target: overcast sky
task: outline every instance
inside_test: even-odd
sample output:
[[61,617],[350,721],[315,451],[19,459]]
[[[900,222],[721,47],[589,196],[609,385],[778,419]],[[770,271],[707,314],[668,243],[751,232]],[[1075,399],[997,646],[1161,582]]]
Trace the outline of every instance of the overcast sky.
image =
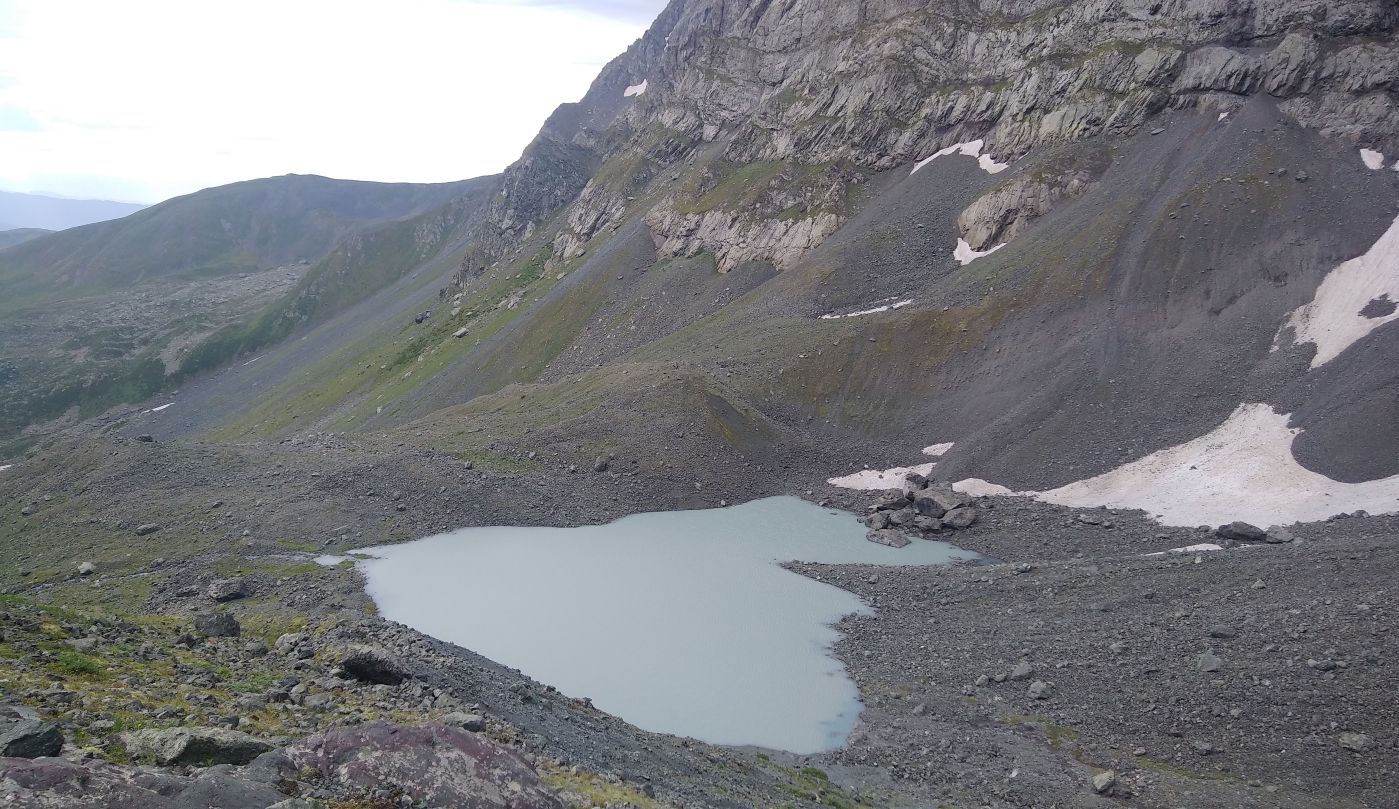
[[232,181],[290,173],[311,173],[351,179],[428,182],[454,180],[498,172],[515,159],[557,103],[578,100],[601,67],[640,36],[665,0],[86,0],[0,0],[0,189],[149,202]]

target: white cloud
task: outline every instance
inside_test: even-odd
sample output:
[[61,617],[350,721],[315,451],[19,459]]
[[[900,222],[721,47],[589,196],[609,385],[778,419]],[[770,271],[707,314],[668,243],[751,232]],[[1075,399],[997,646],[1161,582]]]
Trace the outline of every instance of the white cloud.
[[625,49],[645,28],[633,19],[614,19],[574,7],[445,0],[408,0],[393,4],[330,0],[285,2],[193,3],[176,0],[99,3],[52,0],[0,0],[0,106],[24,110],[41,124],[42,131],[0,131],[0,185],[19,190],[47,190],[76,195],[127,188],[126,196],[148,201],[216,184],[292,172],[386,181],[446,181],[497,172],[515,158],[557,104],[579,99],[602,65]]

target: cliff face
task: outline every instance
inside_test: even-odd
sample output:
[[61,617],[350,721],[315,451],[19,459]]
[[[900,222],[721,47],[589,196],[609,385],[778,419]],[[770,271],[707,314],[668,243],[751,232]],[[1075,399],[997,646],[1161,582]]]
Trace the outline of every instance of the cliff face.
[[[607,68],[580,107],[583,123],[570,130],[548,127],[542,137],[583,149],[602,166],[626,154],[631,162],[591,181],[547,165],[559,198],[582,191],[554,248],[559,255],[575,255],[590,237],[621,219],[647,186],[657,198],[647,221],[662,256],[713,252],[724,271],[752,259],[788,266],[844,222],[844,198],[865,173],[909,163],[952,144],[980,139],[997,160],[1013,159],[1043,145],[1130,134],[1161,110],[1195,108],[1231,113],[1253,94],[1275,98],[1285,115],[1331,138],[1392,153],[1399,150],[1399,50],[1394,35],[1399,8],[1385,0],[1232,2],[1228,0],[1042,2],[736,2],[732,0],[676,0],[638,44]],[[1094,178],[1076,172],[1030,190],[1022,186],[987,204],[989,222],[973,211],[965,228],[978,246],[1011,223],[1040,214],[1052,200],[1081,191]],[[767,182],[766,201],[712,192],[740,166],[779,164],[735,183]],[[829,183],[810,183],[781,167],[828,167],[847,164]],[[693,169],[700,177],[676,190],[658,189],[651,179],[689,180]],[[1007,212],[1006,195],[1025,203]],[[644,83],[644,91],[626,96],[624,88]],[[527,153],[521,173],[537,158]]]

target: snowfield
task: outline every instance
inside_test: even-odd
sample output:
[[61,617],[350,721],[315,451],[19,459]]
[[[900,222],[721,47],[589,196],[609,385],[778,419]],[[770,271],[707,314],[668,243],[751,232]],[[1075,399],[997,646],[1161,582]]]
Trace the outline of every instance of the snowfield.
[[1296,343],[1314,343],[1318,349],[1310,366],[1315,368],[1333,359],[1379,326],[1399,318],[1399,311],[1373,318],[1361,314],[1361,310],[1378,298],[1399,302],[1399,216],[1366,254],[1345,262],[1329,273],[1319,286],[1312,301],[1294,311],[1286,324],[1294,329]]
[[938,158],[957,153],[977,159],[980,168],[990,174],[996,174],[1009,167],[1009,163],[1001,163],[996,161],[988,154],[981,153],[985,141],[979,139],[970,142],[955,144],[945,148],[916,163],[910,172],[910,176]]
[[959,238],[957,241],[957,245],[953,252],[954,257],[963,267],[976,259],[993,253],[1005,246],[1005,243],[999,244],[985,251],[977,251],[973,250],[965,239]]

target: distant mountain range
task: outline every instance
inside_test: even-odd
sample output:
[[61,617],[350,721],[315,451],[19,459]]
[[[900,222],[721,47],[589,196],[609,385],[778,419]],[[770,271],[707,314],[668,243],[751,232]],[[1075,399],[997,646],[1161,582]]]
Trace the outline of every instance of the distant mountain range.
[[20,244],[38,237],[51,233],[53,231],[37,228],[10,228],[0,225],[0,249]]
[[59,230],[123,217],[147,207],[140,204],[98,200],[70,199],[45,195],[0,191],[0,231],[28,228]]

